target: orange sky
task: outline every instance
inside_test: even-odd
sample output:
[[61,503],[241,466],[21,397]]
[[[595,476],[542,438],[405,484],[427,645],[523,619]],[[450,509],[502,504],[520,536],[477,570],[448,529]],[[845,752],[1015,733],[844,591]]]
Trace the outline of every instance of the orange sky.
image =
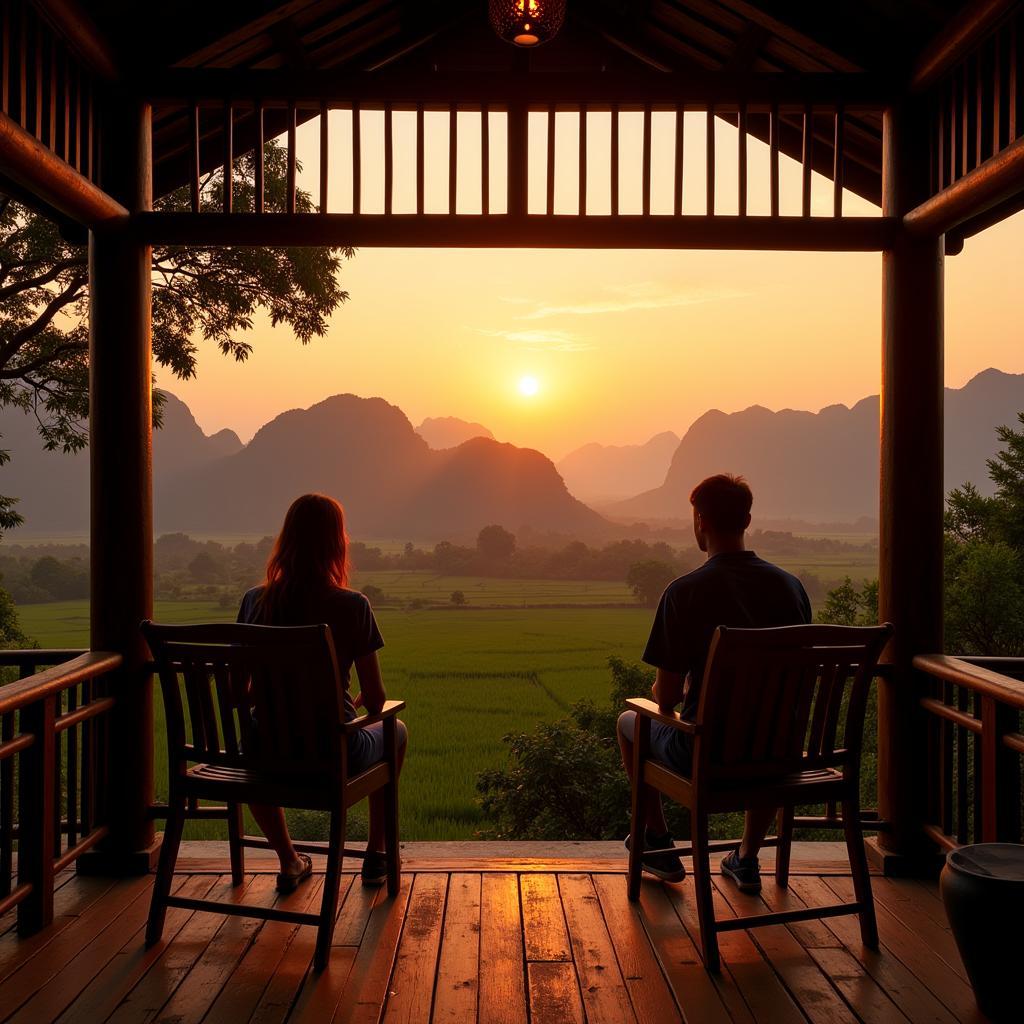
[[[157,383],[184,398],[207,433],[230,426],[245,439],[275,414],[341,392],[382,396],[402,408],[415,425],[426,416],[452,415],[482,422],[500,439],[539,448],[555,458],[588,441],[630,444],[667,428],[681,433],[708,407],[734,411],[752,404],[812,409],[836,402],[849,404],[879,390],[880,254],[648,251],[362,250],[342,271],[351,300],[335,313],[329,335],[303,348],[288,332],[259,320],[250,334],[255,353],[241,366],[200,343],[199,379],[183,384],[161,370]],[[963,255],[947,260],[946,381],[956,387],[987,366],[1024,373],[1024,330],[1015,311],[1024,236],[1024,214],[968,242]],[[471,212],[479,189],[479,119],[460,114],[459,184],[459,211]],[[556,211],[576,209],[575,115],[558,115]],[[447,114],[428,126],[427,209],[443,209],[447,194]],[[620,208],[627,213],[639,199],[639,117],[624,116],[620,131],[621,161]],[[362,121],[364,210],[379,210],[380,116],[365,112]],[[671,123],[654,119],[652,209],[671,204]],[[684,178],[684,212],[703,212],[703,150],[689,141],[701,138],[702,115],[688,115],[688,155]],[[735,130],[721,121],[717,125],[719,214],[735,211]],[[395,210],[411,205],[411,124],[395,125]],[[767,149],[749,139],[750,213],[766,208]],[[306,164],[299,183],[317,196],[316,121],[303,127],[298,148]],[[531,204],[543,193],[544,117],[531,124]],[[334,167],[344,166],[352,129],[348,112],[334,112],[331,128]],[[607,151],[607,115],[592,114],[587,129],[593,167]],[[492,121],[492,196],[504,189],[502,124]],[[783,159],[782,212],[799,204],[799,167]],[[341,172],[331,182],[330,210],[350,210],[351,176]],[[587,181],[592,213],[608,203],[608,181],[595,172]],[[815,180],[815,211],[827,214],[832,184]],[[524,374],[537,378],[540,393],[526,399],[517,387]],[[870,215],[876,210],[847,192],[846,209]]]

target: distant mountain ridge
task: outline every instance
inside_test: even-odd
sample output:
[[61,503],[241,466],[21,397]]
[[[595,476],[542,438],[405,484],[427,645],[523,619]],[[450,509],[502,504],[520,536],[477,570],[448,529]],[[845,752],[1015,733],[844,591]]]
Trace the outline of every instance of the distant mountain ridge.
[[[663,483],[627,500],[601,507],[612,519],[637,520],[679,519],[688,516],[688,496],[694,484],[712,473],[727,471],[746,475],[755,493],[755,518],[796,518],[813,521],[846,521],[878,515],[879,396],[867,397],[853,406],[831,405],[815,413],[786,409],[774,412],[758,405],[730,414],[710,409],[692,424],[677,448]],[[993,492],[984,461],[998,451],[995,427],[1017,422],[1017,413],[1024,410],[1024,374],[1009,374],[990,368],[976,375],[960,389],[945,388],[945,491],[970,480],[985,494]]]
[[469,440],[479,437],[494,439],[492,432],[486,427],[479,423],[467,421],[456,417],[449,416],[445,417],[428,417],[415,429],[417,434],[424,438],[432,449],[439,450],[455,447]]
[[672,457],[680,442],[679,436],[669,430],[654,436],[643,444],[618,446],[589,443],[571,452],[559,461],[556,465],[571,492],[587,503],[620,500],[657,486],[663,481]]

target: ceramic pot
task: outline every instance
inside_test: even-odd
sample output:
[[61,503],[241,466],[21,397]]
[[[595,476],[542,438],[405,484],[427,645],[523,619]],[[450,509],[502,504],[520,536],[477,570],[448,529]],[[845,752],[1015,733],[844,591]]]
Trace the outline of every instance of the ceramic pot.
[[949,853],[940,878],[940,888],[947,915],[980,1009],[995,1022],[1021,1021],[1021,970],[1024,965],[1024,844],[989,843],[966,846]]

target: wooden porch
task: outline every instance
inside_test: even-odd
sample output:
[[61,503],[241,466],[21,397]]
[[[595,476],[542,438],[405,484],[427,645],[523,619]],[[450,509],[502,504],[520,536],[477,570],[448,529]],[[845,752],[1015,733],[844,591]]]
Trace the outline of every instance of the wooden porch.
[[[65,873],[57,882],[54,923],[30,939],[17,939],[13,914],[0,919],[0,1019],[5,1021],[118,1022],[182,1021],[231,1022],[311,1021],[596,1022],[667,1024],[672,1021],[952,1022],[985,1020],[977,1009],[933,882],[873,877],[882,947],[876,952],[862,947],[855,917],[722,933],[722,974],[709,975],[701,962],[691,879],[673,886],[645,880],[639,905],[627,902],[624,852],[619,844],[589,843],[553,852],[550,844],[516,844],[516,857],[485,844],[408,844],[401,894],[393,901],[346,875],[330,967],[318,977],[310,969],[315,929],[170,910],[163,944],[145,952],[142,939],[152,876],[116,880]],[[723,916],[825,903],[852,897],[844,850],[837,844],[796,844],[790,890],[781,893],[767,877],[761,898],[743,895],[724,882],[717,887],[716,913]],[[186,843],[176,884],[182,894],[230,897],[230,875],[222,844]],[[317,898],[320,876],[291,896],[277,898],[272,864],[253,858],[243,891],[247,901],[299,909]]]

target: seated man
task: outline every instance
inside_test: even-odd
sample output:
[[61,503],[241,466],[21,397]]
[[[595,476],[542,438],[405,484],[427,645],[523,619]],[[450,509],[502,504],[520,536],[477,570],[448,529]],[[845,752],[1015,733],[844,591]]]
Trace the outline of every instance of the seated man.
[[[744,478],[723,474],[710,477],[699,484],[690,495],[696,541],[708,558],[701,567],[669,584],[661,598],[643,660],[658,669],[652,693],[662,712],[672,713],[681,702],[681,717],[696,718],[700,687],[713,634],[717,626],[764,628],[810,623],[812,613],[806,592],[797,578],[745,549],[743,536],[751,520],[752,493]],[[774,810],[746,812],[742,842],[722,860],[721,871],[747,893],[761,890],[758,853],[775,814]],[[651,725],[651,755],[686,776],[691,772],[692,736],[654,721]],[[646,850],[670,849],[673,845],[664,815],[660,794],[650,789],[644,812]],[[680,857],[673,852],[643,856],[643,869],[667,881],[678,881],[686,876]],[[636,713],[627,710],[618,719],[618,738],[626,771],[631,775]]]

